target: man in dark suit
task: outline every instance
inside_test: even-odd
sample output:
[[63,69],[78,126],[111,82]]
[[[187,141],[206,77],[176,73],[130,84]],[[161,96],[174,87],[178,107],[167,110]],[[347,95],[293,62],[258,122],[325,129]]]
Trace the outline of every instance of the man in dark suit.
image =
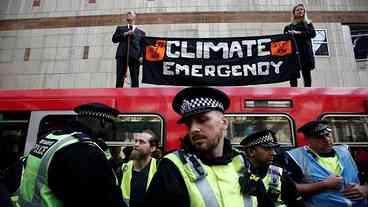
[[127,71],[127,66],[129,66],[129,70],[131,78],[131,87],[139,87],[139,67],[143,60],[143,50],[144,52],[143,43],[143,37],[145,36],[145,32],[138,28],[137,28],[135,24],[136,14],[133,10],[127,13],[126,21],[129,23],[125,26],[118,26],[112,38],[112,43],[119,43],[115,58],[116,58],[116,65],[117,69],[116,80],[116,87],[123,87],[124,83],[124,79]]

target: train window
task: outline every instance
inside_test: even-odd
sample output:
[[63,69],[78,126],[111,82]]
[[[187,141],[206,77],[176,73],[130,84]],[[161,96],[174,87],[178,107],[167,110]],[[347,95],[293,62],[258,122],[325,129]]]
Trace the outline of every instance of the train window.
[[333,136],[336,143],[342,143],[354,145],[364,144],[368,144],[368,115],[361,115],[355,114],[357,115],[339,114],[327,114],[329,115],[324,115],[322,119],[329,122],[332,129]]
[[156,114],[123,114],[119,116],[119,120],[117,123],[117,127],[116,140],[110,140],[113,141],[108,143],[111,145],[134,145],[133,134],[137,132],[140,132],[144,130],[150,130],[154,132],[158,136],[160,140],[160,146],[164,145],[163,144],[163,138],[164,134],[163,129],[163,118]]
[[38,131],[37,140],[43,135],[47,135],[49,133],[53,130],[56,130],[65,129],[70,121],[74,119],[75,119],[75,115],[48,115],[41,119]]
[[279,143],[283,145],[290,146],[294,146],[293,132],[292,121],[290,117],[285,114],[225,114],[229,121],[229,127],[227,131],[227,136],[231,141],[233,145],[239,145],[240,141],[245,137],[255,132],[266,129],[272,129],[275,133]]
[[[134,133],[143,131],[144,130],[150,130],[154,132],[158,136],[160,140],[160,147],[163,143],[163,119],[159,115],[153,114],[121,114],[115,122],[116,129],[115,134],[112,139],[106,140],[107,145],[112,146],[125,146],[134,144],[133,135]],[[75,115],[60,115],[48,115],[43,118],[40,123],[39,128],[38,136],[45,133],[50,132],[50,130],[56,129],[65,128],[71,120],[75,118]]]
[[23,154],[25,146],[27,132],[29,121],[30,116],[30,112],[0,112],[0,171],[3,171],[20,158]]

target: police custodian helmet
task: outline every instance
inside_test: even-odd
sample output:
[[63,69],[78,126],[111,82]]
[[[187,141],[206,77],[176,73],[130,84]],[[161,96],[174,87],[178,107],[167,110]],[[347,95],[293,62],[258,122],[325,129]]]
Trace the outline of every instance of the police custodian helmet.
[[74,111],[80,116],[88,116],[103,119],[110,120],[114,120],[114,118],[118,116],[119,112],[119,111],[104,104],[100,103],[90,103],[86,104],[83,104],[78,106],[74,108]]
[[261,131],[251,134],[243,139],[240,143],[240,145],[247,148],[250,147],[258,146],[267,147],[278,147],[279,145],[275,136],[275,133],[272,131],[268,129]]
[[331,133],[332,131],[330,127],[329,129],[328,122],[319,120],[315,120],[317,121],[311,121],[307,123],[298,129],[298,132],[302,132],[306,137],[311,138],[318,138]]
[[218,111],[223,112],[228,109],[230,104],[230,100],[227,95],[223,92],[217,89],[208,87],[203,87],[205,86],[200,87],[192,87],[186,88],[182,90],[175,96],[173,101],[172,106],[175,112],[181,115],[183,117],[176,123],[183,123],[187,121],[191,117],[198,114],[213,111]]

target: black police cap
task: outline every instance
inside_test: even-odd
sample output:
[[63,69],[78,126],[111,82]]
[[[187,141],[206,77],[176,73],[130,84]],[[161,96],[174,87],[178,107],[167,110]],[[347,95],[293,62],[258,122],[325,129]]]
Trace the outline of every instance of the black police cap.
[[279,145],[277,142],[277,140],[275,134],[272,130],[266,129],[267,130],[260,131],[249,135],[243,139],[239,144],[245,147],[252,147],[256,146],[269,147],[278,147]]
[[323,136],[332,132],[331,128],[329,128],[328,123],[328,122],[320,120],[315,120],[317,121],[311,121],[307,123],[298,129],[298,133],[299,132],[303,133],[306,137],[313,138],[318,138]]
[[109,119],[113,119],[118,116],[119,112],[119,111],[104,104],[100,103],[90,103],[86,104],[83,104],[78,106],[74,108],[74,110],[78,115],[83,116],[89,116],[98,118]]
[[227,95],[223,92],[217,89],[208,87],[202,87],[196,86],[198,87],[192,87],[186,88],[181,91],[175,96],[173,101],[172,106],[175,112],[181,115],[183,117],[176,123],[183,123],[189,118],[195,115],[202,113],[213,111],[218,111],[223,112],[228,109],[230,104],[230,100]]

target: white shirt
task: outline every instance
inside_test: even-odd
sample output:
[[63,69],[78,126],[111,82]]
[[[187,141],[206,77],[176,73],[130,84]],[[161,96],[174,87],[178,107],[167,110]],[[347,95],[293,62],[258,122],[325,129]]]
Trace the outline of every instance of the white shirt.
[[[137,28],[136,25],[132,25],[132,30],[133,31]],[[128,24],[128,29],[131,25],[129,24]]]

